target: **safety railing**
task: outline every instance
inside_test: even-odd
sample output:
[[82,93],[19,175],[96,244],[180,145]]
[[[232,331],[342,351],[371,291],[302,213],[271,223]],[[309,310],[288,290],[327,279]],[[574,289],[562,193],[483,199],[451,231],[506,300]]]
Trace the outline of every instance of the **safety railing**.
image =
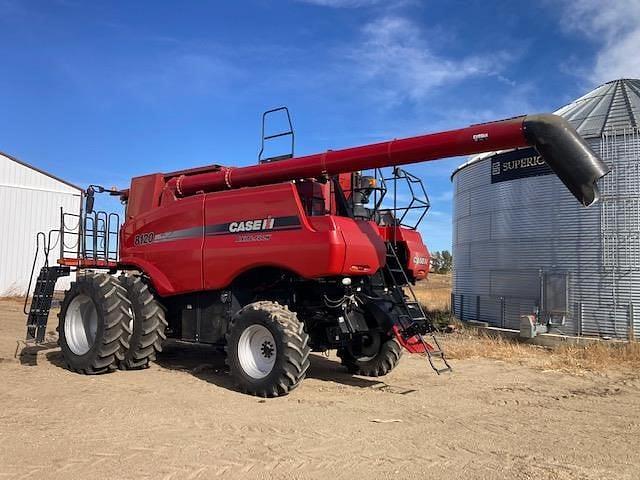
[[[371,207],[368,210],[370,219],[387,226],[400,226],[416,230],[430,208],[430,203],[427,192],[421,179],[407,171],[398,167],[393,167],[390,175],[388,169],[377,169],[367,170],[366,173],[373,179],[372,186],[367,187]],[[349,195],[352,190],[345,190],[345,194]]]
[[101,211],[95,211],[89,214],[84,213],[74,214],[65,212],[61,210],[60,227],[59,231],[60,239],[60,258],[66,258],[97,261],[114,262],[118,261],[120,218],[118,214]]

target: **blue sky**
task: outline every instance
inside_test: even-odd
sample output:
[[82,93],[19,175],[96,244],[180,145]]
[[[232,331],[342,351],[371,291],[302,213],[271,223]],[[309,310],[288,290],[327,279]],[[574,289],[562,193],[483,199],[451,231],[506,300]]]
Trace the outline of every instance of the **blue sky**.
[[[255,163],[259,145],[259,113],[273,106],[288,105],[292,112],[297,136],[297,155],[440,130],[525,113],[554,110],[600,83],[617,77],[640,77],[640,0],[610,0],[604,10],[596,0],[490,1],[331,0],[269,1],[134,1],[108,2],[0,0],[0,149],[82,186],[91,183],[126,187],[131,176],[212,163],[243,165]],[[450,248],[452,187],[448,175],[464,158],[409,167],[426,182],[433,206],[420,230],[432,250]]]

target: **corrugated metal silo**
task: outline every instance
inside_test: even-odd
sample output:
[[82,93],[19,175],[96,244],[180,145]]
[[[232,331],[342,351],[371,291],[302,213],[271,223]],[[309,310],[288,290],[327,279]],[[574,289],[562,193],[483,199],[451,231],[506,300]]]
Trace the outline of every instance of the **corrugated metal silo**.
[[453,247],[454,265],[453,309],[464,320],[475,319],[508,328],[519,328],[520,315],[536,314],[553,325],[555,330],[567,334],[608,336],[621,338],[640,333],[640,133],[640,81],[625,79],[608,82],[556,112],[569,120],[611,168],[611,173],[601,180],[601,201],[587,210],[579,204],[532,149],[523,149],[479,155],[459,168],[453,173],[454,193]]

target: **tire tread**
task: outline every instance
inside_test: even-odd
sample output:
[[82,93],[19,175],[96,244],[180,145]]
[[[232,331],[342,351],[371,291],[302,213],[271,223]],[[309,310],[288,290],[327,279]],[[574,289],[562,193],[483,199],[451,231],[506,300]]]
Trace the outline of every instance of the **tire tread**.
[[[128,317],[128,310],[130,303],[123,291],[118,279],[104,272],[93,272],[89,271],[78,275],[76,281],[71,283],[70,289],[65,292],[65,299],[59,316],[60,322],[66,312],[66,307],[73,297],[77,295],[77,291],[85,287],[94,292],[92,298],[97,308],[101,310],[104,326],[102,338],[96,338],[98,347],[88,366],[74,367],[67,355],[73,355],[73,353],[63,351],[68,368],[79,373],[90,375],[110,372],[116,369],[119,361],[124,357],[124,353],[127,347],[126,336],[123,330],[123,317]],[[60,335],[64,335],[64,328],[59,328]]]
[[276,328],[281,336],[284,349],[284,360],[280,372],[273,380],[270,385],[262,386],[253,386],[245,382],[237,382],[242,392],[262,397],[275,397],[285,395],[295,389],[305,377],[310,365],[309,357],[311,349],[308,347],[309,337],[304,329],[304,325],[298,320],[297,315],[286,307],[276,302],[266,301],[258,301],[243,307],[231,320],[226,337],[227,341],[227,364],[234,375],[234,365],[229,360],[229,341],[236,322],[249,312],[261,311],[268,315],[269,320]]
[[383,376],[387,374],[396,367],[399,362],[402,355],[402,348],[395,338],[389,338],[381,344],[379,353],[372,359],[365,361],[358,360],[350,352],[345,349],[340,349],[337,354],[341,361],[342,365],[346,367],[349,372],[358,375],[373,377]]
[[[158,301],[140,275],[136,274],[120,275],[120,281],[130,299],[132,310],[134,314],[134,331],[130,332],[132,341],[125,353],[124,357],[118,365],[122,370],[142,369],[147,368],[156,358],[157,353],[161,352],[163,340],[166,339],[165,330],[168,324],[165,315],[165,309]],[[133,337],[138,335],[137,328],[141,329],[139,338],[133,342]]]

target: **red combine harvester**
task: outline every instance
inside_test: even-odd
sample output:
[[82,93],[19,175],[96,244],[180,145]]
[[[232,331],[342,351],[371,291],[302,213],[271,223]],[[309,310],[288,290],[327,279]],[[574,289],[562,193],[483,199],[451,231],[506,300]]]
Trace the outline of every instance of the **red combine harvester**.
[[[106,191],[95,185],[86,190],[86,206],[77,214],[61,212],[61,227],[37,238],[47,254],[57,236],[61,253],[56,267],[45,262],[36,284],[27,323],[27,341],[43,342],[56,279],[76,271],[77,278],[65,295],[59,316],[59,344],[70,369],[88,374],[147,367],[159,351],[166,336],[190,342],[225,345],[229,370],[242,391],[267,398],[286,394],[300,383],[309,368],[309,352],[336,349],[344,367],[357,375],[383,376],[397,365],[403,349],[425,354],[436,373],[451,370],[431,324],[410,286],[428,276],[429,253],[415,227],[429,206],[420,179],[397,167],[404,164],[533,145],[577,199],[587,206],[598,199],[596,182],[608,169],[564,119],[545,113],[477,125],[466,128],[300,157],[291,154],[238,168],[215,165],[169,173],[156,173],[133,178],[129,189],[108,192],[119,196],[126,206],[122,227],[118,215],[93,211],[94,193]],[[391,207],[386,188],[404,182],[414,198],[399,208],[395,189]],[[263,140],[294,134],[292,130],[265,137],[263,115]],[[394,167],[390,177],[385,178],[382,167]]]

